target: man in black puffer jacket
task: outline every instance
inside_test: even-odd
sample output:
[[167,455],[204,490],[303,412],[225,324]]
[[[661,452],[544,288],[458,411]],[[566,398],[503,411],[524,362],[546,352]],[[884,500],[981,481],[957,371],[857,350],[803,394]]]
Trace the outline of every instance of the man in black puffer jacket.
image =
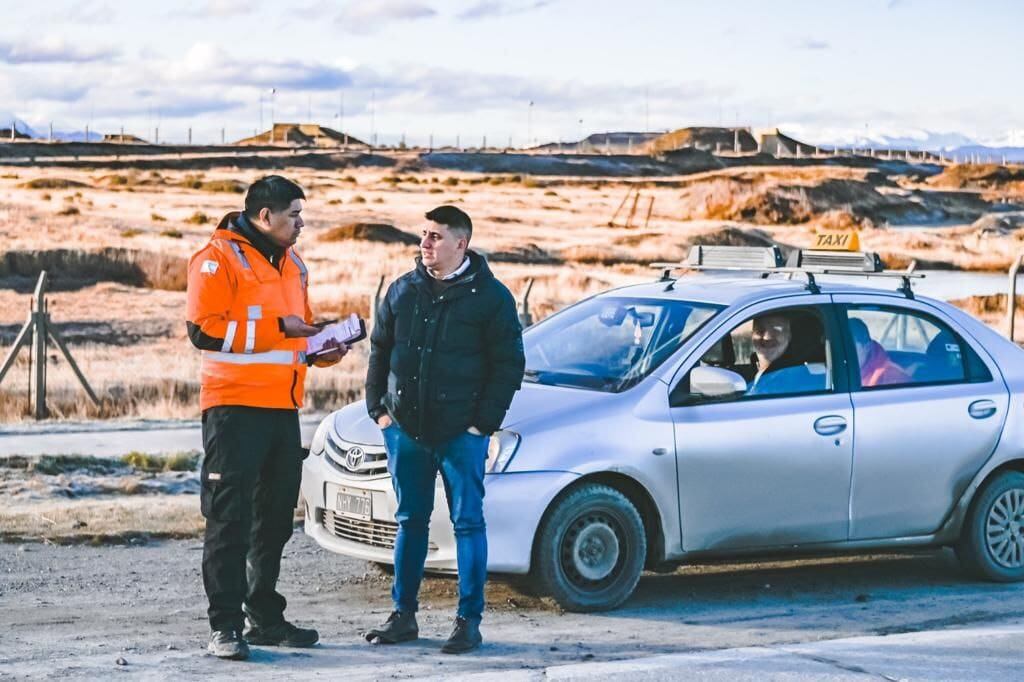
[[366,387],[367,411],[383,430],[392,480],[398,503],[396,518],[399,528],[395,546],[394,611],[385,624],[367,633],[367,640],[390,644],[418,637],[415,615],[428,545],[428,524],[433,507],[435,479],[441,471],[456,537],[460,600],[453,633],[441,651],[458,654],[476,648],[482,641],[479,630],[484,603],[487,551],[483,512],[484,470],[490,433],[499,429],[515,393],[520,387],[525,365],[521,330],[513,296],[493,275],[483,257],[467,249],[473,229],[469,216],[455,206],[442,206],[427,213],[416,268],[393,282],[378,309],[372,336]]

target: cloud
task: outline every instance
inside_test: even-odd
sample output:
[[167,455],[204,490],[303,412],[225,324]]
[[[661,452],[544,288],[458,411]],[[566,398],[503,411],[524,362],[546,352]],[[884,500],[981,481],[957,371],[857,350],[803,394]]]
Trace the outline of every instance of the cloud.
[[797,44],[798,49],[811,50],[827,50],[832,48],[829,42],[823,40],[811,38],[802,38]]
[[245,85],[263,88],[280,88],[294,90],[334,90],[351,85],[351,77],[346,70],[338,66],[321,62],[309,62],[298,60],[278,60],[266,59],[245,61],[236,58],[218,45],[198,44],[188,50],[181,60],[166,65],[165,70],[172,81],[183,83],[211,83],[236,86]]
[[534,0],[530,2],[509,2],[505,0],[480,0],[456,16],[460,19],[469,21],[529,12],[554,4],[554,0]]
[[[82,2],[77,2],[67,9],[57,14],[57,18],[64,22],[78,25],[89,24],[114,23],[116,19],[116,12],[106,3],[91,2],[87,0]],[[51,22],[54,17],[48,17]]]
[[369,34],[379,30],[388,24],[428,19],[438,14],[430,5],[414,0],[376,0],[372,2],[350,2],[336,17],[335,22],[344,29],[353,33]]
[[229,18],[248,15],[257,12],[260,8],[260,4],[254,0],[206,0],[194,5],[174,8],[168,14],[173,17],[184,17],[198,19],[221,18]]
[[11,64],[74,63],[86,63],[104,61],[117,57],[120,53],[117,49],[83,45],[72,43],[60,37],[51,36],[42,38],[34,42],[25,41],[18,43],[0,41],[0,62]]

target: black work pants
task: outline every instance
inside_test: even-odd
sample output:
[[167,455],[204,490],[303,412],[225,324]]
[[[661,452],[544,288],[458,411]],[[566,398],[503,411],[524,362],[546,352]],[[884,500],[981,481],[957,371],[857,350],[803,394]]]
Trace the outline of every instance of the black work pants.
[[300,482],[302,453],[297,410],[257,408],[242,406],[216,406],[202,412],[202,429],[205,454],[201,474],[201,511],[206,520],[203,560],[203,580],[209,603],[208,614],[212,630],[243,629],[243,606],[252,623],[261,627],[274,626],[282,621],[287,600],[276,591],[282,551],[291,535]]

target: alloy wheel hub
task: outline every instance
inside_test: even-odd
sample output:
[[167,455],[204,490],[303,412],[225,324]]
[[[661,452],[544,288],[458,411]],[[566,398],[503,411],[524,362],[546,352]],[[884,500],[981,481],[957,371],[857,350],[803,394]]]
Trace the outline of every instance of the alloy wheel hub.
[[986,523],[986,545],[991,556],[1001,567],[1014,569],[1024,567],[1024,505],[1024,489],[1012,489],[1005,492],[997,498],[990,509]]

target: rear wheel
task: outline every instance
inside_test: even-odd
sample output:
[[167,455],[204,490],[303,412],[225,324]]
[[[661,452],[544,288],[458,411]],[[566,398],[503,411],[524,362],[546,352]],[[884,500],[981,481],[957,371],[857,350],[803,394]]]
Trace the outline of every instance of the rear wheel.
[[616,608],[631,595],[639,579],[646,557],[646,539],[640,514],[627,497],[611,487],[597,484],[584,484],[557,501],[547,516],[538,534],[533,574],[536,584],[566,610],[578,612],[602,611]]
[[1016,471],[1007,471],[1000,474],[985,486],[972,506],[964,525],[956,551],[957,555],[966,571],[974,576],[992,581],[1009,582],[1024,580],[1024,474]]

